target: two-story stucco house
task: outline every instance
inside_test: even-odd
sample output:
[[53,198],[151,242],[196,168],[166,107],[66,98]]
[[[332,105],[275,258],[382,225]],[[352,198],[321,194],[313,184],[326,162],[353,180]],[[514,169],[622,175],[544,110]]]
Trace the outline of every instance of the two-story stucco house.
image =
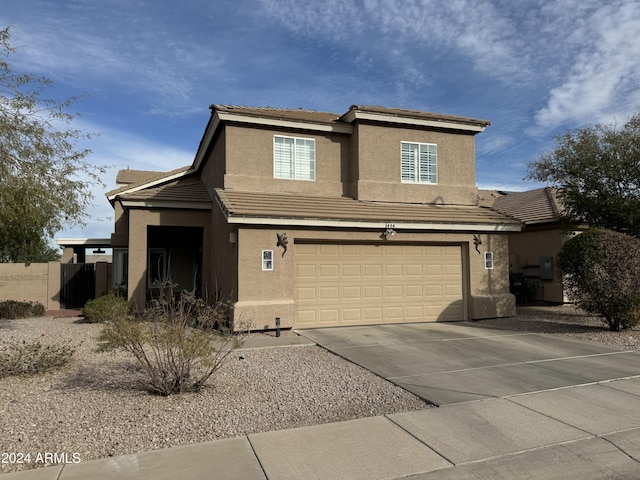
[[475,177],[475,136],[489,125],[488,121],[416,111],[354,105],[343,115],[306,110],[212,105],[210,118],[192,165],[169,173],[122,171],[118,175],[119,188],[106,194],[115,208],[114,275],[116,283],[127,283],[129,299],[142,306],[167,275],[181,288],[196,289],[200,295],[220,294],[234,301],[234,318],[253,323],[259,329],[273,328],[278,317],[282,327],[308,328],[326,326],[458,320],[515,315],[515,299],[509,292],[508,232],[520,231],[520,222],[479,204]]

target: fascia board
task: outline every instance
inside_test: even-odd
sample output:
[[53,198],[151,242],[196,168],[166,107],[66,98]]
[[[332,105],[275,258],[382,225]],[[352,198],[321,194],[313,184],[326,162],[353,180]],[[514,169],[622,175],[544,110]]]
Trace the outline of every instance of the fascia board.
[[58,238],[54,241],[60,246],[75,246],[92,245],[99,244],[106,245],[110,245],[111,239],[109,238]]
[[215,116],[205,132],[204,137],[198,150],[192,166],[192,170],[197,171],[202,163],[204,159],[205,152],[207,151],[211,141],[214,135],[217,130],[220,123],[219,112],[216,112]]
[[220,121],[231,121],[250,124],[308,130],[334,133],[351,134],[353,130],[352,126],[348,124],[331,124],[304,122],[284,119],[275,119],[263,117],[257,117],[231,113],[223,112],[217,112]]
[[412,125],[432,127],[458,130],[474,132],[478,133],[484,131],[487,127],[479,125],[473,125],[443,120],[434,120],[420,119],[396,116],[365,112],[350,111],[343,117],[344,121],[350,123],[356,120],[365,120],[392,123],[407,125]]
[[313,227],[351,228],[374,229],[386,229],[391,222],[395,231],[404,230],[445,231],[504,232],[520,232],[522,227],[520,224],[471,224],[425,223],[365,221],[358,221],[319,219],[270,218],[227,215],[223,208],[228,224],[261,225],[279,225]]
[[201,210],[210,210],[212,207],[211,203],[207,202],[182,202],[176,201],[172,202],[160,201],[136,200],[125,200],[121,202],[123,207],[134,208],[165,208],[178,209]]

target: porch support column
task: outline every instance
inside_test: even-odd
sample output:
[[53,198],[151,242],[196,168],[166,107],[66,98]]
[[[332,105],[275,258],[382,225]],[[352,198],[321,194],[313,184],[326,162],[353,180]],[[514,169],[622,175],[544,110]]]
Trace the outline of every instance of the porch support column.
[[130,217],[129,226],[129,255],[128,284],[128,299],[133,305],[136,311],[141,311],[145,308],[146,298],[146,278],[145,278],[147,266],[147,222],[144,221],[142,211],[131,209],[129,212]]

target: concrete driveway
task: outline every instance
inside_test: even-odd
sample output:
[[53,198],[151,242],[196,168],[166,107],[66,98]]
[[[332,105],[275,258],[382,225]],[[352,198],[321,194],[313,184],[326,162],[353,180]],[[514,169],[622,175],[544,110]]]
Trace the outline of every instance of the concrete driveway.
[[403,324],[379,326],[343,327],[304,330],[299,333],[329,350],[369,370],[436,405],[448,405],[489,398],[500,398],[526,393],[539,392],[631,377],[640,375],[640,353],[624,351],[582,342],[562,339],[551,335],[515,332],[486,328],[471,322]]

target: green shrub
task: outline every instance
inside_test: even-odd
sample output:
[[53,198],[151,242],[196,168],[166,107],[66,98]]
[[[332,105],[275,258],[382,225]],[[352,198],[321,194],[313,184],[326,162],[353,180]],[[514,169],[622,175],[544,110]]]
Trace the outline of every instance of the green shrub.
[[45,315],[45,307],[41,303],[25,301],[5,300],[0,302],[0,318],[5,319],[11,319],[35,317],[40,317]]
[[24,341],[20,343],[12,343],[4,342],[0,343],[0,378],[12,375],[24,375],[44,372],[53,368],[65,365],[70,361],[76,350],[75,348],[67,344],[45,345],[38,341],[28,342]]
[[146,375],[146,389],[154,394],[165,395],[199,390],[222,365],[233,350],[241,345],[243,337],[223,327],[221,320],[226,318],[226,302],[210,305],[187,291],[175,298],[170,291],[153,301],[142,319],[122,316],[107,322],[98,339],[100,351],[124,350],[133,356]]
[[610,329],[614,331],[635,326],[640,319],[640,285],[637,281],[640,277],[640,240],[621,233],[599,229],[590,229],[567,241],[560,252],[559,265],[565,274],[564,281],[569,296],[580,307],[587,311],[601,316]]
[[130,312],[130,308],[128,302],[123,298],[112,294],[108,294],[87,302],[83,308],[82,313],[85,322],[90,323],[101,323],[118,320],[127,316]]

